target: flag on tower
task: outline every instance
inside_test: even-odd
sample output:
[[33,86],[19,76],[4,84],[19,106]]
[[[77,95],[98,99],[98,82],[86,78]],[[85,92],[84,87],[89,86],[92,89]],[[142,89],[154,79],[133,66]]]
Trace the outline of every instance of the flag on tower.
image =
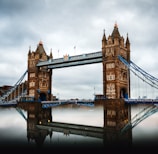
[[74,46],[74,54],[76,54],[76,46]]
[[58,59],[59,57],[59,48],[58,50]]

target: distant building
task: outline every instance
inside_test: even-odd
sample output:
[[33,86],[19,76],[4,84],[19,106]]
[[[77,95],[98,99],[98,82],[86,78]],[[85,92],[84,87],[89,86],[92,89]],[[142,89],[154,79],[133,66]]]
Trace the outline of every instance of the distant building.
[[0,96],[1,96],[7,92],[11,87],[12,89],[12,86],[8,85],[4,85],[0,87]]

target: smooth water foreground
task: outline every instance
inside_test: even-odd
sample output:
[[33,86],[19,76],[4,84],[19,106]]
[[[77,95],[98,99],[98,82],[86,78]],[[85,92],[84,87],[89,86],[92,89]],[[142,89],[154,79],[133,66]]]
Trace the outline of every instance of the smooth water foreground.
[[[34,114],[30,113],[28,118],[28,111],[23,109],[19,110],[15,107],[0,107],[0,147],[9,148],[9,147],[14,148],[30,147],[33,148],[58,148],[59,151],[63,147],[72,148],[76,147],[81,148],[89,148],[93,149],[95,147],[102,149],[107,149],[109,145],[105,144],[105,139],[95,137],[91,137],[87,136],[85,132],[83,131],[82,135],[78,135],[66,130],[62,132],[53,131],[49,129],[46,131],[37,129],[34,124],[37,119],[31,120]],[[105,122],[104,117],[103,106],[96,106],[98,107],[80,105],[72,104],[74,105],[69,105],[61,107],[61,106],[52,107],[50,111],[51,113],[51,117],[53,122],[61,122],[73,124],[78,124],[99,127],[103,127]],[[145,147],[154,148],[158,146],[158,114],[156,110],[153,114],[149,112],[150,116],[144,116],[144,120],[143,120],[131,129],[132,134],[131,143],[130,147],[136,147],[144,149]],[[141,112],[147,106],[150,104],[141,104],[139,105],[131,105],[131,119],[137,114]],[[116,148],[118,143],[114,144],[110,144],[110,148]],[[39,109],[40,112],[43,112],[43,110]],[[35,115],[39,115],[38,111]]]

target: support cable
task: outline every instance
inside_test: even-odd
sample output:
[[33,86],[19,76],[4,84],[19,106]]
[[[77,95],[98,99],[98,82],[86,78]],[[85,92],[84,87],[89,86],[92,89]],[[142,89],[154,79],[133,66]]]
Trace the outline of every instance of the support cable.
[[[151,75],[146,72],[131,61],[129,62],[126,61],[123,57],[119,55],[118,57],[120,61],[124,63],[131,71],[133,73],[137,76],[142,80],[148,84],[152,87],[156,88],[157,90],[158,88],[158,79]],[[143,78],[144,76],[146,79],[145,81]],[[141,75],[138,74],[140,73]]]
[[20,78],[14,85],[11,89],[10,89],[4,94],[2,94],[4,95],[0,97],[0,102],[3,102],[5,99],[6,98],[10,95],[8,94],[10,94],[16,89],[19,84],[20,86],[20,84],[24,78],[28,71],[27,69],[22,76]]

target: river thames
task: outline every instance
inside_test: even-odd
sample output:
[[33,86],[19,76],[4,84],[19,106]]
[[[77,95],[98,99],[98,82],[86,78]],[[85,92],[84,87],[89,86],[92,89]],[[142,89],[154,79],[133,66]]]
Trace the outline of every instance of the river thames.
[[[41,148],[49,149],[51,148],[61,150],[61,148],[78,148],[81,150],[82,148],[89,149],[93,150],[94,148],[101,149],[108,149],[112,148],[119,147],[119,142],[112,142],[112,144],[106,143],[112,140],[107,137],[109,136],[115,140],[115,132],[108,129],[106,130],[106,134],[98,133],[91,131],[91,135],[88,131],[82,130],[78,131],[78,127],[74,132],[73,129],[67,129],[64,124],[72,124],[88,126],[101,128],[105,126],[105,114],[103,105],[88,106],[80,104],[72,104],[57,106],[45,109],[35,106],[40,109],[34,111],[32,107],[28,108],[27,103],[23,106],[17,107],[0,107],[0,147],[5,149],[12,148]],[[129,130],[130,132],[129,138],[126,136],[127,141],[125,140],[125,148],[139,148],[137,149],[152,148],[158,146],[158,114],[156,111],[154,114],[150,114],[148,117],[144,116],[145,118],[135,126]],[[150,104],[139,104],[137,105],[133,104],[131,105],[126,105],[128,109],[128,115],[131,119],[144,110],[149,106],[153,106]],[[52,127],[36,127],[37,123],[37,118],[39,125],[43,123],[44,118],[57,123],[65,123],[59,128],[52,123]],[[83,129],[89,129],[87,127]],[[130,144],[126,144],[127,142]]]

